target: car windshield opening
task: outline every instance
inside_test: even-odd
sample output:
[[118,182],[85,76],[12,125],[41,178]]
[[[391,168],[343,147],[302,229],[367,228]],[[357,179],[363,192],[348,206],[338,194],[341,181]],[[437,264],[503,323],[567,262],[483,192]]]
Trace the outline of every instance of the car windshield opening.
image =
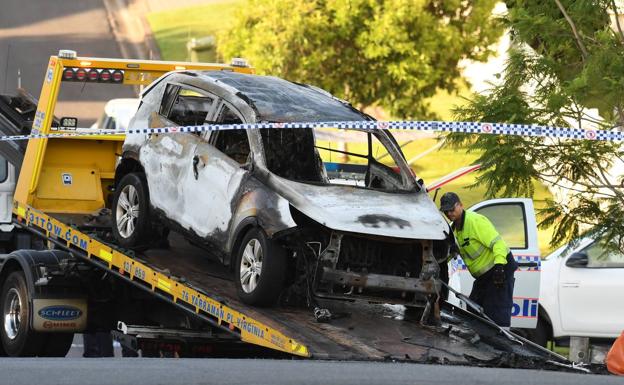
[[344,185],[370,189],[396,191],[407,191],[411,189],[410,178],[399,165],[405,162],[391,139],[382,132],[370,132],[352,129],[318,128],[296,128],[294,129],[262,129],[261,133],[267,166],[271,172],[281,177],[300,182],[330,185]]

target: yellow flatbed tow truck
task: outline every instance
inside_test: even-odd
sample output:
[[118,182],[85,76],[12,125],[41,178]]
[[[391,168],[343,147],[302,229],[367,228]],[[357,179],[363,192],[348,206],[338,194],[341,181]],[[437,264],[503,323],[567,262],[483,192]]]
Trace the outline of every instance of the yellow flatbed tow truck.
[[136,252],[124,249],[115,244],[110,228],[110,202],[115,180],[115,172],[125,135],[99,132],[77,132],[71,118],[55,118],[55,107],[63,86],[98,87],[147,86],[169,71],[192,69],[252,73],[252,69],[246,66],[79,57],[63,51],[49,60],[31,131],[15,190],[12,213],[14,226],[40,242],[31,242],[33,249],[21,249],[0,256],[0,308],[2,319],[0,355],[21,356],[65,356],[74,334],[111,330],[124,347],[147,356],[168,354],[189,357],[296,357],[312,359],[382,360],[488,366],[576,369],[565,358],[541,349],[520,337],[515,342],[486,320],[442,301],[440,322],[435,325],[424,325],[401,306],[317,299],[323,309],[331,309],[331,315],[320,322],[313,309],[303,306],[279,306],[259,308],[243,304],[237,297],[230,270],[178,235],[171,234],[169,247]]

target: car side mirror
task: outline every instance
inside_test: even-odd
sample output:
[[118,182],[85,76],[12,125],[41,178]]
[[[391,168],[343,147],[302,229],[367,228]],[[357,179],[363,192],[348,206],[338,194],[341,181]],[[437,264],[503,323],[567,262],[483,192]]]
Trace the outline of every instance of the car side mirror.
[[575,268],[582,267],[587,267],[588,263],[588,255],[585,253],[579,252],[575,252],[567,259],[565,265],[569,267]]

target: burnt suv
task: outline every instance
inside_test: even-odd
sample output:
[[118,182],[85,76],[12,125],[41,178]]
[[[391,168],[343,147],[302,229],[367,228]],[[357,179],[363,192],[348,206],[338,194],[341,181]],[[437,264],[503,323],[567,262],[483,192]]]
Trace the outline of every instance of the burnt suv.
[[[307,295],[399,303],[416,303],[424,297],[434,295],[439,288],[433,280],[448,255],[450,229],[423,187],[410,170],[396,141],[388,131],[323,128],[274,128],[128,135],[124,143],[122,157],[116,171],[116,185],[113,203],[114,235],[122,246],[129,248],[146,248],[169,229],[179,232],[232,267],[240,299],[248,304],[267,305],[274,304],[287,288],[304,287]],[[132,128],[275,122],[367,121],[370,117],[318,88],[273,77],[243,74],[226,71],[185,71],[166,74],[143,93],[140,107],[130,124]]]

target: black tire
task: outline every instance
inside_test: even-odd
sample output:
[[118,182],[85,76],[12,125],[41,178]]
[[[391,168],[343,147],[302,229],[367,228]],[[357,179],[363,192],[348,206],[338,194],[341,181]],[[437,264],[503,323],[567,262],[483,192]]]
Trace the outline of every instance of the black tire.
[[[114,236],[117,241],[122,247],[132,249],[137,249],[145,247],[149,244],[153,235],[149,212],[150,203],[147,182],[143,173],[129,173],[122,178],[116,188],[113,199],[112,210],[113,221],[112,226]],[[130,199],[134,201],[132,206],[138,206],[138,213],[134,216],[128,217],[129,210],[127,205],[122,201],[128,202],[130,195],[134,189],[135,194]]]
[[[262,229],[258,228],[253,228],[247,232],[240,244],[236,257],[236,264],[234,265],[235,281],[239,298],[245,303],[256,306],[269,306],[274,304],[278,300],[284,285],[286,266],[286,253],[284,249],[275,242],[269,239]],[[245,251],[249,247],[256,251],[255,247],[260,247],[260,257],[261,265],[259,271],[256,264],[255,269],[255,273],[250,273],[256,277],[255,285],[251,284],[251,278],[244,280],[249,284],[244,284],[241,278],[241,270],[243,270],[248,266],[247,259],[243,262]]]
[[[0,338],[4,351],[8,356],[17,357],[29,357],[38,355],[41,351],[45,341],[45,336],[41,333],[33,331],[30,324],[32,317],[27,285],[23,272],[19,271],[14,271],[8,275],[2,288],[0,296],[0,308],[2,311],[2,326],[0,329]],[[14,317],[6,316],[13,311]]]
[[65,357],[71,348],[72,343],[74,338],[74,333],[48,333],[45,335],[46,339],[38,355],[41,357]]
[[535,329],[529,332],[529,337],[528,339],[535,343],[541,345],[539,346],[547,347],[547,343],[551,340],[551,327],[549,323],[545,320],[543,316],[540,316],[538,319],[537,325]]

